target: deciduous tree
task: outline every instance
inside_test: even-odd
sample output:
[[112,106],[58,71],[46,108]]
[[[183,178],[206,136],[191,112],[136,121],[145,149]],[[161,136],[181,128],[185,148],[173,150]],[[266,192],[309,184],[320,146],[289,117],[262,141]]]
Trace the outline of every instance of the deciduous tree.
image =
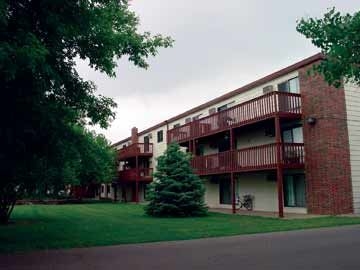
[[52,169],[57,161],[62,165],[68,178],[72,175],[73,171],[68,163],[60,156],[64,148],[70,148],[69,139],[72,135],[74,126],[99,125],[105,129],[115,116],[113,109],[117,106],[112,99],[96,94],[96,88],[94,84],[81,78],[76,70],[76,59],[80,58],[89,62],[90,67],[115,77],[116,61],[124,56],[138,67],[144,68],[148,66],[146,59],[150,56],[157,54],[159,48],[171,46],[172,42],[171,38],[158,35],[153,36],[148,32],[142,33],[138,31],[139,19],[129,8],[128,0],[85,0],[71,1],[49,0],[0,0],[0,124],[0,223],[7,223],[16,198],[21,190],[38,185],[40,181],[44,183],[57,174]]
[[322,53],[327,57],[322,62],[314,67],[315,71],[323,75],[326,81],[331,85],[338,87],[342,84],[343,80],[351,80],[360,86],[360,12],[357,12],[352,15],[348,14],[343,15],[334,8],[332,8],[321,18],[312,18],[302,19],[298,22],[297,31],[304,35],[305,37],[310,39],[315,46],[321,49]]

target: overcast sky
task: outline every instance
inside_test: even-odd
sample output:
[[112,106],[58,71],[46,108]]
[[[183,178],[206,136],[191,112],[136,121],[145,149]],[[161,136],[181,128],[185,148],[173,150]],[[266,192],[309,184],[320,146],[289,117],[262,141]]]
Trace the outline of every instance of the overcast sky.
[[105,135],[110,141],[115,142],[129,136],[131,127],[136,126],[142,130],[225,93],[235,89],[318,52],[311,42],[296,32],[296,21],[302,17],[319,17],[329,8],[334,6],[340,11],[352,13],[360,8],[360,2],[356,0],[341,0],[337,1],[315,0],[292,1],[286,0],[226,0],[220,1],[198,0],[131,0],[131,7],[140,17],[142,31],[147,30],[155,34],[170,35],[175,41],[173,48],[161,49],[157,57],[149,59],[150,69],[144,70],[132,66],[125,58],[119,61],[116,78],[109,78],[105,75],[91,70],[83,63],[78,63],[78,70],[81,76],[95,82],[98,88],[98,93],[114,98],[118,105],[116,119],[108,130],[97,130]]

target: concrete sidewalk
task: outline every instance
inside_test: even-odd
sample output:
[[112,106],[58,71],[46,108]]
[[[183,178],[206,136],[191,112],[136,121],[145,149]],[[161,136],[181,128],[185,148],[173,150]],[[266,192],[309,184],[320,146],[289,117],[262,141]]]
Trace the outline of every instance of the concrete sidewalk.
[[[278,212],[262,211],[253,211],[241,210],[237,210],[236,213],[237,215],[254,216],[278,218]],[[284,218],[287,219],[304,219],[309,218],[324,217],[324,215],[302,214],[304,213],[284,213]],[[228,214],[232,214],[232,210],[231,209],[217,208],[210,208],[209,210],[210,212],[214,212]]]

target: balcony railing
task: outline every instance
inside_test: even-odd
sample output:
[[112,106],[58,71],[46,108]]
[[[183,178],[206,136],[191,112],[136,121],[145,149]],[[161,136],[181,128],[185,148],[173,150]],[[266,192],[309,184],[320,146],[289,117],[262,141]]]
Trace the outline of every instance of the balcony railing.
[[236,127],[262,120],[273,116],[276,114],[287,116],[301,115],[301,94],[296,94],[276,91],[258,97],[225,110],[172,129],[168,131],[168,142],[181,142],[196,138],[213,134],[230,128],[231,127]]
[[304,144],[300,143],[288,143],[278,144],[274,143],[270,144],[223,152],[204,156],[197,156],[192,159],[192,166],[195,172],[200,175],[213,174],[258,170],[262,170],[276,168],[277,164],[277,149],[280,148],[280,164],[285,168],[301,168],[304,164]]
[[121,171],[119,171],[118,175],[120,181],[151,181],[152,179],[153,169],[151,168],[137,168],[132,169],[129,169]]
[[122,160],[130,157],[141,156],[152,156],[153,154],[153,144],[151,143],[134,143],[136,144],[131,144],[131,145],[121,149],[118,152],[118,156],[120,160]]

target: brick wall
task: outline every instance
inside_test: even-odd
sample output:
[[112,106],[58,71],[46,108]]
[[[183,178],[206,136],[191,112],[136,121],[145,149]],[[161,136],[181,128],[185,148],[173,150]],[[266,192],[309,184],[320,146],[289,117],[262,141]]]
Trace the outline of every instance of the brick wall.
[[134,126],[131,130],[131,143],[134,144],[139,142],[138,133],[138,129],[135,127]]
[[304,138],[306,158],[305,161],[305,166],[307,189],[307,205],[309,213],[318,214],[336,214],[349,213],[353,212],[350,159],[345,100],[344,89],[337,89],[328,86],[319,75],[315,76],[308,76],[307,71],[310,67],[310,65],[299,70],[299,78],[302,97],[302,104],[304,119],[310,116],[317,118],[315,125],[309,125],[304,121]]

